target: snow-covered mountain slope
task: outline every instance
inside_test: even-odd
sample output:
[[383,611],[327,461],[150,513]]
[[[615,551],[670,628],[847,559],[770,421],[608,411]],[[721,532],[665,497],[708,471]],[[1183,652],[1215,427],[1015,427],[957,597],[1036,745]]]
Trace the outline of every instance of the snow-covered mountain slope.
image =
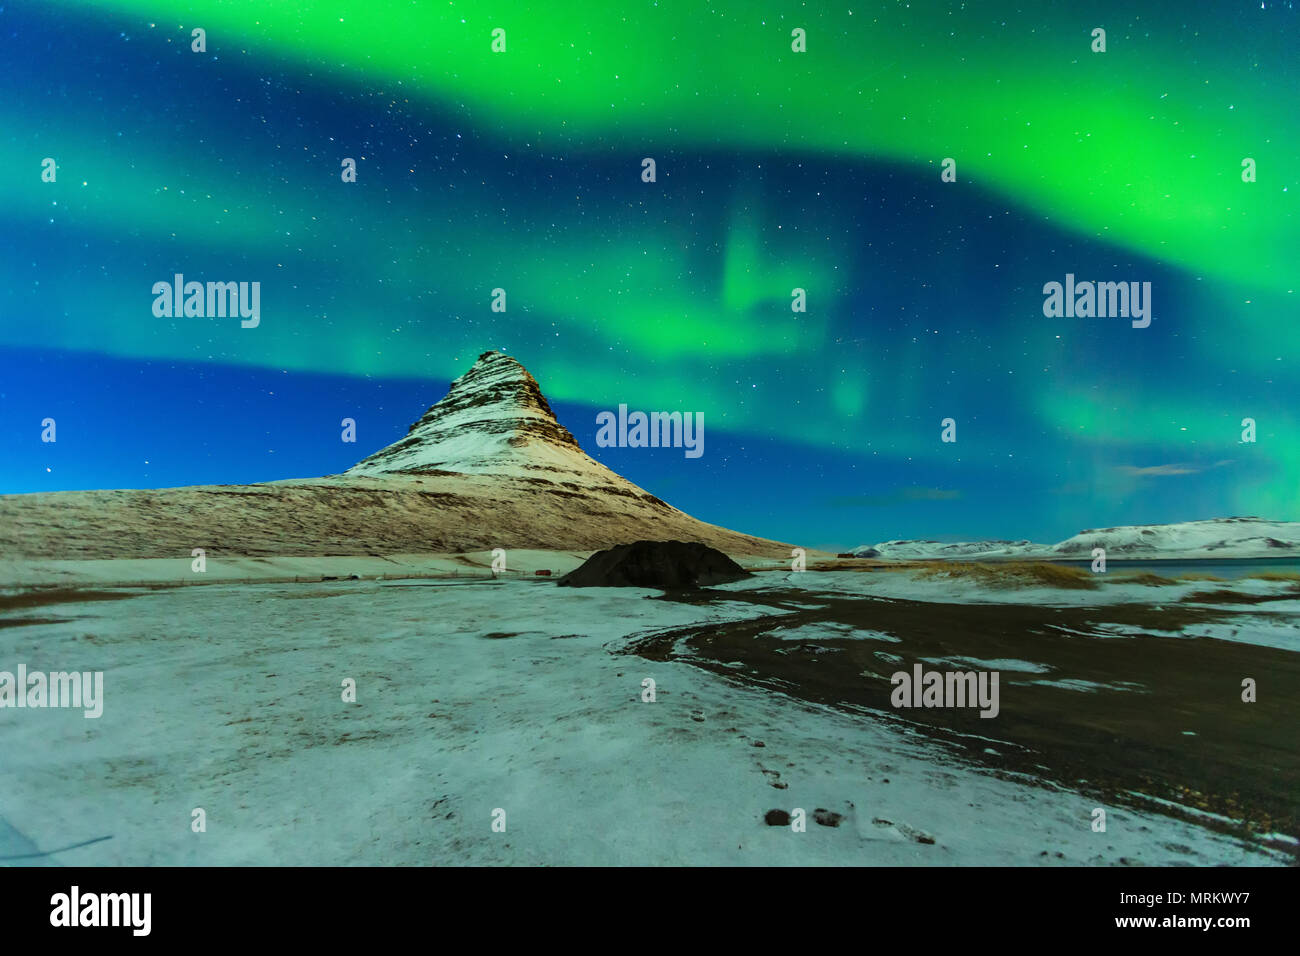
[[943,542],[914,540],[897,540],[873,545],[860,545],[851,552],[858,556],[900,560],[941,559],[959,560],[974,557],[1005,557],[1035,553],[1045,550],[1050,546],[1033,544],[1027,541],[995,541],[947,543]]
[[1300,556],[1300,522],[1270,521],[1252,517],[1240,517],[1204,520],[1164,525],[1133,526],[1087,530],[1055,545],[1051,550],[1060,557],[1088,557],[1094,547],[1104,548],[1108,555],[1127,557],[1247,557]]
[[535,379],[519,362],[501,353],[492,351],[483,354],[466,373],[452,383],[447,394],[410,427],[407,437],[376,452],[345,472],[349,476],[376,476],[447,471],[470,474],[536,475],[540,473],[582,480],[582,484],[624,480],[586,455],[568,430],[559,424]]
[[730,555],[790,560],[790,545],[741,534],[700,521],[660,500],[587,456],[567,429],[558,423],[536,381],[518,362],[497,352],[487,352],[398,440],[339,475],[244,485],[193,486],[173,489],[82,491],[0,496],[0,558],[183,558],[187,571],[192,548],[203,548],[213,556],[295,556],[460,553],[498,548],[588,552],[642,539],[698,541]]
[[1105,548],[1108,557],[1138,559],[1185,558],[1247,558],[1293,556],[1300,557],[1300,522],[1280,522],[1251,517],[1234,517],[1158,525],[1128,526],[1087,530],[1054,545],[1001,541],[950,543],[927,541],[892,541],[853,549],[854,555],[897,560],[1026,558],[1049,559],[1087,559],[1095,548]]

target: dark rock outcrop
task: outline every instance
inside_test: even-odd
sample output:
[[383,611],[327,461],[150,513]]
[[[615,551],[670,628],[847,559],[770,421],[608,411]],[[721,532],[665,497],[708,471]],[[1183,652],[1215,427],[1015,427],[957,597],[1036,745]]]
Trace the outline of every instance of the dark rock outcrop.
[[592,555],[584,564],[562,577],[557,583],[562,586],[579,587],[643,587],[661,589],[686,589],[704,587],[743,579],[750,575],[728,556],[713,548],[694,542],[641,540],[630,544],[619,545]]

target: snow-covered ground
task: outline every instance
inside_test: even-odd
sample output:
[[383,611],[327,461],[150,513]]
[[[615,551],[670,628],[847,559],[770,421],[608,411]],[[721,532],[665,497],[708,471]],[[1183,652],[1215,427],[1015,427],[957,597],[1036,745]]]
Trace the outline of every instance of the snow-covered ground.
[[[1236,595],[1275,595],[1289,593],[1298,582],[1247,578],[1226,582],[1194,579],[1176,580],[1171,584],[1155,586],[1138,583],[1122,573],[1097,574],[1097,589],[1078,589],[1043,587],[986,587],[976,578],[916,573],[910,569],[882,569],[868,572],[852,570],[841,571],[763,572],[744,580],[715,586],[713,590],[740,591],[777,587],[805,589],[814,594],[819,592],[959,604],[999,603],[1068,606],[1088,606],[1125,603],[1161,604],[1179,602],[1190,595],[1227,589]],[[1279,611],[1294,612],[1300,605],[1295,601],[1276,601],[1268,606]]]
[[[280,556],[262,557],[216,554],[205,556],[203,571],[194,570],[194,558],[187,554],[174,558],[95,559],[68,560],[0,558],[0,589],[27,587],[57,587],[177,585],[196,586],[218,583],[306,582],[357,577],[370,580],[460,576],[490,579],[495,556],[492,551],[476,551],[453,554],[406,554],[331,556]],[[556,578],[579,566],[592,553],[588,551],[560,551],[525,549],[503,549],[504,576],[535,576],[538,570],[548,570]]]
[[[105,671],[104,715],[89,721],[77,710],[0,710],[0,858],[111,837],[43,860],[68,864],[742,864],[1230,864],[1284,862],[1282,857],[1163,815],[1109,806],[1107,833],[1091,831],[1092,799],[969,767],[942,745],[897,722],[849,714],[726,680],[690,665],[617,654],[633,634],[771,612],[739,601],[703,606],[649,600],[656,592],[632,589],[562,589],[535,581],[467,585],[343,581],[324,584],[219,585],[145,592],[127,600],[40,606],[8,615],[56,622],[0,627],[0,669]],[[764,824],[764,813],[805,808],[808,832]],[[794,583],[848,589],[839,574],[789,574]],[[858,574],[866,588],[906,588],[897,575]],[[819,807],[844,816],[837,828],[813,822]],[[206,833],[191,832],[193,809],[206,811]],[[356,704],[341,700],[343,680],[356,680]],[[656,701],[641,701],[646,678],[655,680]],[[496,809],[505,810],[506,832],[491,828]],[[766,575],[730,588],[763,586]]]

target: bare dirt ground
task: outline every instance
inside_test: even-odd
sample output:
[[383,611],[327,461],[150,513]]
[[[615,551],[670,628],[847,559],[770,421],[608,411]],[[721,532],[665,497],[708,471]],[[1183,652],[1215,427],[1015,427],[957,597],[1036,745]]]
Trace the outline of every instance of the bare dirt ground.
[[[1300,681],[1300,656],[1292,652],[1248,643],[1180,636],[1183,627],[1200,623],[1233,623],[1237,609],[1202,607],[1207,594],[1191,595],[1195,602],[1072,607],[1001,604],[947,604],[776,589],[667,595],[658,600],[698,603],[756,602],[772,609],[767,617],[664,630],[638,640],[628,651],[653,660],[685,661],[725,678],[845,710],[902,720],[952,744],[961,759],[994,770],[1095,794],[1099,806],[1142,806],[1295,854],[1297,844],[1269,837],[1270,833],[1300,837],[1300,745],[1296,735]],[[928,670],[989,669],[972,661],[999,662],[1001,710],[996,719],[980,719],[977,709],[892,707],[890,674],[922,661]],[[1272,601],[1296,600],[1298,589],[1269,598],[1254,597],[1243,605],[1253,614],[1265,612]],[[1242,678],[1255,677],[1260,689],[1257,703],[1242,703]],[[851,636],[852,629],[887,633],[897,642]]]

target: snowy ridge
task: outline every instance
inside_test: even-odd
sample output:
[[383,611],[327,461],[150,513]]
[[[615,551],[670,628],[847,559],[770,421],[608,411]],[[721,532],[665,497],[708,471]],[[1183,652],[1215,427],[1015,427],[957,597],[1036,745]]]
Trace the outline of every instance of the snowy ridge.
[[851,551],[858,557],[877,557],[900,560],[941,559],[962,559],[974,556],[989,557],[1008,557],[1024,554],[1033,554],[1048,549],[1048,545],[1037,545],[1027,541],[994,541],[949,543],[917,540],[897,540],[873,545],[861,545]]
[[1052,547],[1053,553],[1061,557],[1088,557],[1093,547],[1104,547],[1109,555],[1147,557],[1253,557],[1300,556],[1300,522],[1269,521],[1254,517],[1234,517],[1160,525],[1134,526],[1086,530]]
[[1036,544],[1026,541],[992,541],[949,543],[930,541],[893,541],[859,546],[851,552],[857,556],[901,560],[996,558],[1089,559],[1094,548],[1104,548],[1111,557],[1152,559],[1165,558],[1243,558],[1300,556],[1300,522],[1271,521],[1253,517],[1233,517],[1158,525],[1126,526],[1087,530],[1054,545]]

